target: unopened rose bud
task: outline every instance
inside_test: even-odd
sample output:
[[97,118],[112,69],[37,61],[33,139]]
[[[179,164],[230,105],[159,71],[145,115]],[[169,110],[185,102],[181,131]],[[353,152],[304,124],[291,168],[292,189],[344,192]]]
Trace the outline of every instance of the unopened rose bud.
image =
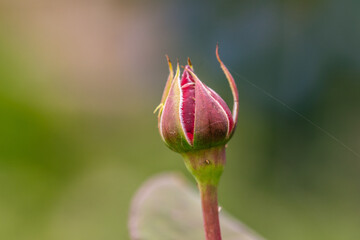
[[186,166],[196,179],[200,192],[202,204],[205,234],[207,240],[221,240],[221,234],[218,213],[219,212],[217,200],[217,186],[226,161],[225,151],[226,145],[234,132],[237,121],[238,109],[238,94],[235,82],[229,71],[220,59],[217,46],[216,51],[216,55],[221,67],[227,78],[231,88],[234,99],[233,112],[232,114],[227,105],[224,101],[218,94],[203,83],[195,74],[189,58],[181,76],[178,62],[175,77],[174,75],[172,65],[167,57],[170,72],[159,107],[158,124],[160,135],[169,148],[183,155]]
[[169,68],[170,72],[163,96],[158,119],[158,123],[160,134],[168,147],[177,152],[184,153],[186,152],[212,148],[216,146],[225,145],[231,137],[235,129],[237,117],[237,112],[238,106],[236,85],[231,75],[218,56],[218,47],[216,53],[222,69],[229,81],[234,97],[234,110],[232,114],[229,108],[223,99],[214,91],[207,86],[198,78],[194,72],[190,58],[181,75],[178,62],[176,72],[174,77],[172,66],[170,60],[168,59]]

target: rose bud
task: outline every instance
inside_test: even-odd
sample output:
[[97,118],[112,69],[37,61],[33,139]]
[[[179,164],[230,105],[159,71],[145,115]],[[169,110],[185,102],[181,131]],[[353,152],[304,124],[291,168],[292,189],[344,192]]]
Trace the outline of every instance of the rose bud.
[[183,155],[186,166],[196,179],[200,191],[206,240],[221,240],[221,233],[218,213],[217,190],[218,183],[226,161],[225,150],[225,145],[233,135],[237,121],[238,109],[238,94],[234,79],[219,57],[217,45],[216,50],[216,55],[222,69],[226,76],[230,85],[234,100],[233,109],[232,114],[224,100],[214,91],[207,86],[198,78],[194,72],[190,59],[181,76],[178,62],[175,77],[174,75],[172,65],[168,57],[167,57],[170,73],[166,84],[161,102],[156,110],[160,109],[158,117],[158,125],[161,137],[169,148]]
[[181,76],[178,62],[176,72],[174,77],[172,65],[168,57],[167,58],[170,72],[159,108],[158,123],[160,134],[163,140],[169,148],[177,152],[183,153],[196,150],[207,149],[217,146],[223,146],[228,142],[234,132],[237,120],[238,104],[238,95],[236,86],[233,78],[228,70],[220,59],[217,46],[216,51],[216,56],[229,82],[234,98],[233,115],[223,99],[214,91],[203,83],[194,72],[190,59],[188,59],[188,65],[186,65]]

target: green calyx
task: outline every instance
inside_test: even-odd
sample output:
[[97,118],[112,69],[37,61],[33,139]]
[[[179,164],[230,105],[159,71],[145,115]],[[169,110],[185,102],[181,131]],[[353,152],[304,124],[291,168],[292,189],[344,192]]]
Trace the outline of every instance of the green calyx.
[[182,154],[187,168],[192,174],[195,178],[199,185],[200,186],[217,186],[223,171],[225,164],[226,160],[225,151],[225,145],[212,148],[195,151],[187,152]]

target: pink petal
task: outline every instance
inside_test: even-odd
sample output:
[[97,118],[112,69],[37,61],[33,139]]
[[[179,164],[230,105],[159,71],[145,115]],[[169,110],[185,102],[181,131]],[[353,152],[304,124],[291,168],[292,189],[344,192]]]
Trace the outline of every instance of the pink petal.
[[194,128],[195,110],[195,84],[194,80],[192,76],[189,72],[191,70],[190,66],[186,66],[180,83],[182,91],[181,115],[182,123],[187,136],[191,144],[193,143]]
[[228,137],[230,123],[226,112],[218,100],[218,95],[213,97],[210,90],[208,90],[207,86],[202,83],[199,79],[195,78],[195,93],[196,97],[195,110],[195,129],[194,140],[197,146],[208,147],[214,146],[224,141]]
[[229,120],[229,130],[228,135],[231,132],[234,126],[234,123],[231,112],[228,106],[224,100],[213,90],[211,88],[207,87],[207,88],[210,92],[210,94],[222,107],[226,113],[227,116]]

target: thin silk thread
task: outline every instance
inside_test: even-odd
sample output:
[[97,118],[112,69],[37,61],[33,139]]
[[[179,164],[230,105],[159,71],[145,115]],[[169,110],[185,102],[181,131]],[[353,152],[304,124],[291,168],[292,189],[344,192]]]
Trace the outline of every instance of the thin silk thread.
[[358,158],[360,159],[360,154],[356,151],[350,147],[333,134],[321,127],[310,119],[293,108],[284,102],[267,91],[236,72],[231,70],[231,72],[235,73],[240,79],[245,81],[252,86],[270,98],[274,101],[280,104],[284,107],[292,112],[310,124],[319,130],[333,140],[349,151]]

